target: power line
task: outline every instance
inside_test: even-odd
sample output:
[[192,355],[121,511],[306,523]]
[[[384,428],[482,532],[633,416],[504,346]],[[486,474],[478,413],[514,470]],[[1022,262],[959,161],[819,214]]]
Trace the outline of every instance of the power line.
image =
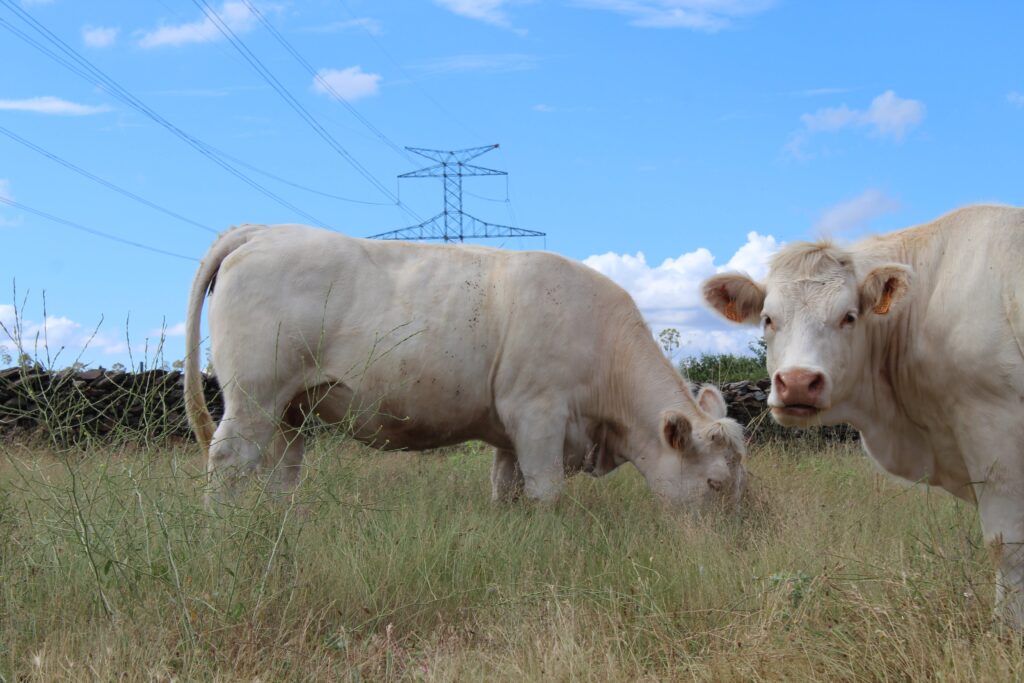
[[[416,87],[424,97],[428,100],[442,113],[462,128],[479,137],[481,136],[478,131],[453,113],[429,93],[392,55],[365,25],[359,24],[359,27],[404,77]],[[355,21],[355,16],[345,0],[341,0],[341,5],[351,21]]]
[[7,21],[0,17],[0,25],[73,72],[162,126],[228,172],[274,201],[321,227],[327,227],[325,223],[279,196],[222,159],[217,157],[210,146],[185,132],[157,113],[78,53],[66,43],[11,0],[0,0],[1,4],[17,15],[36,32],[66,55],[71,61],[41,44]]
[[325,79],[320,74],[265,17],[249,0],[242,0],[251,13],[255,16],[271,34],[305,69],[311,76],[358,120],[386,145],[405,159],[411,161],[412,159],[401,146],[397,145],[367,119]]
[[418,220],[423,220],[408,207],[400,202],[399,198],[374,176],[325,129],[319,122],[287,89],[204,0],[193,0],[194,3],[253,68],[316,133],[360,174],[383,194],[392,199],[397,206]]
[[13,208],[33,214],[59,224],[96,236],[136,248],[180,259],[197,262],[200,260],[193,257],[151,246],[123,238],[62,218],[28,206],[0,195],[0,202]]
[[[208,147],[217,155],[253,172],[272,179],[280,183],[308,193],[343,202],[371,206],[391,207],[396,205],[391,201],[371,201],[344,196],[310,187],[306,185],[292,181],[242,160],[207,143]],[[156,0],[171,13],[181,18],[182,14],[163,0]],[[231,55],[231,50],[218,43],[217,46],[224,54]],[[250,7],[251,10],[255,12],[255,8]],[[357,117],[359,112],[353,112]],[[263,16],[259,17],[263,22]]]
[[0,125],[0,133],[45,157],[95,182],[153,209],[203,230],[214,234],[218,234],[217,230],[181,215],[116,185],[81,168],[55,154],[44,149],[25,139],[4,127]]
[[340,201],[371,206],[395,206],[395,202],[379,202],[349,198],[309,187],[286,179],[244,161],[210,145],[207,145],[214,153],[238,165],[288,186],[313,194]]

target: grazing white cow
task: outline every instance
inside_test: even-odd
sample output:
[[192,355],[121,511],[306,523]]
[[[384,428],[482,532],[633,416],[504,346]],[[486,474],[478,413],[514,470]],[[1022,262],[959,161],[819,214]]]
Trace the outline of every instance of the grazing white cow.
[[[207,453],[211,480],[220,481],[268,462],[276,467],[279,487],[293,487],[304,455],[300,423],[311,412],[331,423],[346,423],[360,441],[385,449],[427,449],[477,439],[496,446],[491,478],[494,500],[512,500],[522,489],[530,499],[549,500],[557,497],[566,474],[583,470],[599,476],[628,461],[637,467],[658,497],[684,504],[713,499],[736,500],[744,484],[742,428],[726,416],[725,404],[718,390],[705,386],[697,397],[664,357],[627,292],[588,267],[548,253],[365,240],[297,225],[246,226],[228,231],[216,240],[199,268],[191,292],[187,321],[186,397],[190,424]],[[223,390],[226,413],[216,430],[203,400],[198,356],[200,315],[208,291],[212,363]]]
[[1024,295],[1024,209],[978,205],[958,210],[934,222],[862,241],[846,249],[827,242],[793,244],[778,252],[762,285],[741,274],[720,274],[703,284],[704,300],[730,320],[764,327],[772,385],[769,403],[775,420],[790,427],[848,422],[861,432],[863,447],[884,469],[907,480],[928,482],[978,506],[985,536],[998,557],[997,599],[1001,612],[1017,625],[1024,625]]

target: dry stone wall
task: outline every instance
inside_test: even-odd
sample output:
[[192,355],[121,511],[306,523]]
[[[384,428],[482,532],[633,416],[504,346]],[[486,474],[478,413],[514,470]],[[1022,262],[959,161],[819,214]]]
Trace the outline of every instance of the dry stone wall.
[[[0,435],[42,435],[62,444],[76,443],[87,437],[124,438],[145,438],[188,437],[190,432],[185,412],[183,376],[181,372],[158,369],[132,373],[101,369],[78,371],[51,371],[38,367],[15,367],[0,371]],[[219,419],[223,412],[217,382],[212,376],[204,376],[204,392],[208,406],[215,419]]]
[[[31,435],[49,437],[59,444],[81,443],[84,438],[145,438],[190,437],[185,411],[182,372],[158,369],[132,373],[102,369],[52,371],[36,366],[0,369],[0,434],[8,438]],[[771,383],[767,380],[743,381],[724,384],[721,389],[729,407],[729,415],[745,425],[752,437],[786,437],[799,433],[776,426],[767,413],[766,402]],[[217,421],[223,413],[217,380],[211,376],[204,376],[204,393],[211,413]],[[846,426],[822,429],[825,438],[845,439],[856,438],[856,432]]]

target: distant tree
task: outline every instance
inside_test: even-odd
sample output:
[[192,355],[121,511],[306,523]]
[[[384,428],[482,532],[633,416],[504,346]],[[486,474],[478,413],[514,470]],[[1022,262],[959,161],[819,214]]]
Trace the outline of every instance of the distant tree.
[[126,372],[126,368],[124,364],[118,362],[111,365],[111,369],[113,372],[117,372],[121,373]]
[[184,369],[184,360],[180,359],[174,361],[171,365],[172,369],[180,371]]
[[5,366],[9,366],[13,364],[13,357],[10,352],[6,346],[0,346],[0,364]]
[[673,356],[675,351],[680,347],[680,334],[678,330],[672,327],[663,329],[659,334],[658,338],[661,345],[665,352],[669,357]]
[[741,355],[718,353],[710,353],[684,358],[679,365],[679,371],[692,382],[722,384],[744,380],[756,381],[767,377],[766,360],[766,343],[763,337],[748,343],[748,349],[753,355]]
[[[760,365],[766,368],[767,350],[767,346],[765,338],[763,336],[748,343],[748,348],[754,355]],[[767,375],[767,370],[764,371]]]

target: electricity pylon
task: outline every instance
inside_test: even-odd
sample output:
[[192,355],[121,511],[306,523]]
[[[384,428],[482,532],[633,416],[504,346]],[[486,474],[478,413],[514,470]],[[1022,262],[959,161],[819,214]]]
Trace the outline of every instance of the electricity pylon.
[[462,190],[462,178],[468,176],[507,176],[506,172],[469,164],[467,162],[500,146],[495,144],[460,150],[446,151],[408,147],[404,149],[439,163],[428,167],[400,175],[397,178],[443,178],[444,196],[444,209],[441,213],[419,224],[371,236],[371,238],[397,240],[430,240],[439,239],[446,242],[463,241],[467,238],[544,237],[546,233],[485,222],[463,211]]

